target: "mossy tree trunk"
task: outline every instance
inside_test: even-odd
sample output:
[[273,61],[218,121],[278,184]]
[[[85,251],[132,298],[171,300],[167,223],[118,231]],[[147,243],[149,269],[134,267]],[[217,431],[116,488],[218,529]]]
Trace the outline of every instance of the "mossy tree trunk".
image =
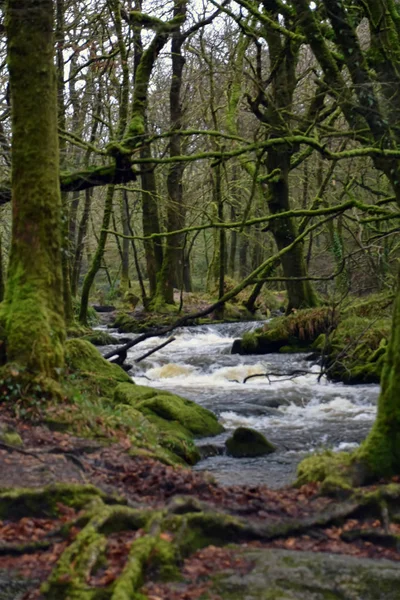
[[87,316],[90,291],[95,279],[97,273],[101,266],[103,258],[108,235],[107,231],[108,231],[113,208],[114,186],[108,186],[106,196],[103,215],[102,226],[96,251],[93,257],[90,268],[84,279],[82,290],[79,318],[79,322],[87,326]]
[[61,263],[61,202],[59,184],[59,155],[57,125],[57,81],[54,63],[53,0],[9,0],[7,7],[8,58],[12,104],[12,177],[13,225],[9,272],[1,315],[7,337],[7,360],[16,362],[39,375],[55,378],[64,361],[65,324],[63,306],[63,283]]
[[[268,101],[265,113],[260,112],[258,100],[254,105],[254,111],[260,120],[265,122],[267,126],[266,134],[271,137],[279,137],[286,134],[290,126],[291,112],[293,105],[293,97],[297,83],[296,67],[298,63],[299,45],[297,41],[286,41],[277,29],[271,26],[266,26],[264,36],[269,48],[271,62],[273,69],[271,89],[264,97]],[[294,309],[312,307],[317,306],[317,298],[310,281],[290,281],[294,277],[307,277],[307,269],[304,257],[304,243],[300,243],[282,257],[281,262],[285,278],[289,278],[286,284],[288,299],[287,313]],[[291,158],[296,149],[289,146],[277,149],[273,148],[269,149],[265,164],[270,175],[277,174],[268,181],[269,200],[268,205],[271,215],[290,210],[289,174],[291,169]],[[298,235],[298,230],[293,218],[282,218],[271,222],[269,229],[274,237],[279,251],[292,244]],[[269,17],[275,24],[279,24],[279,9],[272,2]]]
[[391,338],[389,342],[386,359],[381,378],[381,390],[378,402],[378,412],[372,430],[363,444],[357,454],[366,467],[368,478],[370,475],[377,477],[389,476],[400,473],[400,277],[394,308]]
[[[304,256],[304,250],[303,243],[299,243],[283,256],[281,262],[285,278],[288,278],[286,285],[288,300],[287,313],[293,309],[313,307],[317,305],[317,299],[310,281],[291,281],[290,278],[308,276]],[[271,214],[276,214],[280,212],[290,210],[289,189],[289,176],[291,152],[287,150],[270,150],[266,162],[268,170],[271,174],[275,170],[279,169],[279,176],[269,183],[271,198],[268,204]],[[279,251],[292,244],[298,235],[297,228],[292,218],[282,218],[271,222],[270,228]]]

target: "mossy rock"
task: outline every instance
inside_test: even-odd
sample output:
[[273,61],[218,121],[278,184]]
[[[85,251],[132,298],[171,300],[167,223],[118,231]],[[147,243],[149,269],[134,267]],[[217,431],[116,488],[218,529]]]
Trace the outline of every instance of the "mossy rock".
[[216,416],[210,411],[191,401],[171,393],[142,386],[127,386],[124,384],[117,387],[114,394],[114,400],[119,403],[129,404],[150,418],[154,415],[161,418],[166,421],[178,423],[194,436],[210,436],[219,434],[223,431],[223,427],[218,421]]
[[332,313],[331,309],[327,307],[320,307],[316,308],[300,310],[288,316],[276,317],[266,324],[262,330],[258,330],[254,332],[246,333],[241,340],[235,340],[232,349],[232,353],[245,354],[264,354],[280,352],[284,348],[290,349],[291,352],[296,351],[307,351],[311,349],[312,345],[321,334],[331,330],[337,324],[337,320]]
[[66,366],[78,377],[84,381],[84,387],[90,389],[93,394],[103,397],[111,399],[115,388],[120,382],[134,387],[133,381],[127,373],[120,367],[105,360],[94,346],[86,340],[78,339],[72,339],[67,341],[65,346],[66,358]]
[[276,449],[261,433],[250,428],[240,427],[234,431],[232,436],[226,440],[226,447],[228,454],[236,458],[250,457],[254,457],[266,455],[273,453]]

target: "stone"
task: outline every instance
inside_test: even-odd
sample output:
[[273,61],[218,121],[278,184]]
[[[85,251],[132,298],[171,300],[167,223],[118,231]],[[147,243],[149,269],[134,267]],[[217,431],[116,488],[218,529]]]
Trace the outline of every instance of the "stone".
[[232,436],[226,440],[227,453],[232,456],[237,458],[248,457],[254,457],[266,455],[274,452],[275,448],[261,433],[250,428],[240,427],[234,431]]

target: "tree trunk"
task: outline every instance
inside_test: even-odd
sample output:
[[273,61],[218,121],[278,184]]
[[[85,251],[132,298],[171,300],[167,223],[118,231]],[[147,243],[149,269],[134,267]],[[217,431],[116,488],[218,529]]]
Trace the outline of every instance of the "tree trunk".
[[[283,255],[281,260],[284,276],[288,278],[286,285],[288,297],[287,313],[294,309],[312,307],[317,305],[317,298],[310,281],[290,281],[290,277],[307,277],[307,271],[304,258],[303,244],[299,243],[294,248]],[[271,198],[269,202],[269,208],[272,215],[290,209],[289,190],[290,152],[270,149],[266,162],[269,173],[279,168],[280,176],[269,183]],[[288,246],[296,239],[298,233],[293,218],[282,218],[271,222],[270,227],[279,251]]]
[[[121,289],[125,291],[130,288],[129,265],[129,238],[123,237],[121,244],[122,255],[121,278]],[[123,234],[126,236],[130,236],[128,208],[128,195],[126,190],[122,190],[121,195],[120,205],[122,229]]]
[[[148,236],[154,233],[160,233],[160,228],[158,210],[156,182],[154,169],[151,164],[146,164],[141,176],[142,184],[142,206],[143,232],[144,236]],[[155,240],[149,239],[144,241],[144,245],[148,280],[149,278],[150,296],[152,298],[156,296],[157,288],[157,275],[161,272],[163,260],[163,251],[161,239],[159,238]],[[141,151],[141,158],[151,158],[151,148],[146,144]]]
[[400,473],[400,352],[400,284],[398,287],[394,308],[391,336],[386,356],[386,360],[381,377],[381,391],[378,401],[378,412],[372,430],[357,453],[358,457],[364,462],[367,468],[368,475],[383,477]]
[[87,325],[87,314],[90,291],[96,275],[102,264],[108,233],[109,226],[112,210],[114,191],[114,186],[108,186],[104,208],[102,226],[96,251],[93,258],[92,263],[83,283],[79,319],[80,323]]
[[61,263],[61,201],[59,185],[59,156],[57,122],[57,83],[54,63],[53,0],[9,0],[7,20],[8,56],[12,103],[12,172],[13,226],[9,272],[1,316],[5,328],[7,343],[7,361],[16,361],[36,374],[55,379],[59,370],[64,364],[65,323],[63,305],[63,283]]

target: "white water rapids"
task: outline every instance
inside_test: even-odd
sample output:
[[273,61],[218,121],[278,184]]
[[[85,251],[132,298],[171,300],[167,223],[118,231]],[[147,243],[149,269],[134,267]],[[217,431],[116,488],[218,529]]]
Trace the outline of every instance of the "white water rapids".
[[[258,322],[180,328],[174,332],[176,341],[136,365],[133,360],[163,342],[162,338],[151,338],[131,349],[126,362],[134,366],[130,372],[137,384],[165,389],[191,399],[214,412],[226,429],[226,433],[214,438],[198,441],[222,445],[224,441],[235,428],[242,425],[257,429],[276,445],[278,451],[270,456],[248,459],[234,459],[225,455],[213,456],[202,461],[194,468],[212,472],[215,478],[223,484],[266,484],[274,488],[289,483],[294,479],[296,465],[305,455],[322,448],[337,450],[354,448],[365,437],[374,419],[379,389],[378,385],[349,386],[331,383],[324,378],[318,381],[319,367],[306,361],[304,354],[283,355],[279,354],[242,356],[230,354],[233,341],[245,332],[260,326]],[[288,379],[290,373],[300,368],[311,373]],[[275,373],[269,379],[263,375],[243,382],[250,374]]]

